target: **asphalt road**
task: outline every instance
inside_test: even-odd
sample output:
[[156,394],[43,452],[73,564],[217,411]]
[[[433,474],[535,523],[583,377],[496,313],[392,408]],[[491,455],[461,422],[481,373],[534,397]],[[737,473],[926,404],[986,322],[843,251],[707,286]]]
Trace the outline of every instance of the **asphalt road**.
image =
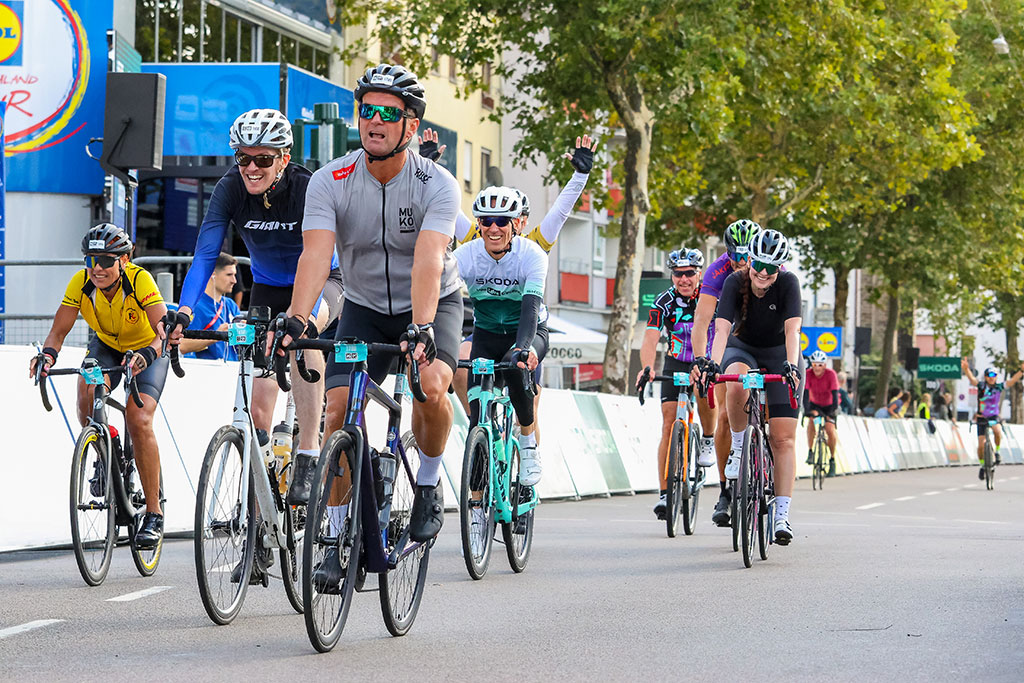
[[[541,505],[531,563],[521,576],[511,573],[497,544],[488,576],[476,583],[467,576],[460,554],[457,518],[451,514],[431,556],[427,590],[415,626],[404,638],[390,638],[382,622],[376,593],[357,594],[343,638],[331,654],[316,655],[306,637],[302,618],[290,609],[279,581],[250,591],[240,617],[229,627],[214,626],[205,615],[196,589],[191,541],[170,541],[156,577],[138,578],[126,548],[118,549],[109,576],[100,588],[86,588],[68,551],[27,552],[0,555],[0,680],[229,680],[242,676],[293,681],[323,675],[339,680],[605,680],[730,679],[741,675],[794,680],[1023,680],[1024,665],[1024,466],[999,468],[996,491],[985,491],[972,468],[957,468],[855,476],[829,480],[825,492],[811,492],[809,482],[798,482],[791,513],[796,539],[787,549],[773,546],[768,560],[743,570],[740,554],[731,552],[728,532],[709,523],[714,491],[704,491],[695,536],[669,539],[651,513],[653,494]],[[138,599],[110,601],[146,589],[155,591]]]

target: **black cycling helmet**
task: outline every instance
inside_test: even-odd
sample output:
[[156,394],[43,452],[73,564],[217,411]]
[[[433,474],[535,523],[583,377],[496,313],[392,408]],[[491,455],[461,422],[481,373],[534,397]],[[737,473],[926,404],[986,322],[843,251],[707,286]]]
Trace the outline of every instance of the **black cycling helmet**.
[[380,92],[394,95],[400,98],[407,109],[412,111],[416,118],[422,119],[425,112],[426,102],[424,89],[414,74],[401,65],[393,65],[381,63],[375,67],[368,68],[362,77],[358,80],[354,95],[355,99],[360,103],[367,92]]
[[123,229],[112,223],[100,223],[88,230],[82,241],[82,254],[129,254],[133,247],[131,240]]
[[754,221],[747,219],[740,219],[730,224],[726,229],[724,234],[727,250],[731,254],[745,254],[748,246],[755,236],[762,231],[761,226]]

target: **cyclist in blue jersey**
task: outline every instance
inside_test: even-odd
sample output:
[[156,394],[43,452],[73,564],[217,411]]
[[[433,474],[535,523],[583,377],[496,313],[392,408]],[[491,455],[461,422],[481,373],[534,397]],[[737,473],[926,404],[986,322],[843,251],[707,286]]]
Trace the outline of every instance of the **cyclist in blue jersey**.
[[[234,226],[249,251],[253,280],[249,307],[268,306],[273,317],[287,309],[303,244],[301,226],[310,171],[291,162],[292,130],[287,118],[275,109],[255,109],[236,117],[230,129],[229,144],[235,152],[235,166],[225,174],[215,187],[198,236],[194,258],[183,285],[177,314],[170,314],[171,344],[177,344],[181,338],[179,330],[189,327],[199,300],[213,271],[230,225]],[[323,398],[323,383],[296,382],[293,390],[300,438],[288,501],[293,504],[305,503],[319,450],[319,432]],[[269,432],[279,389],[273,378],[261,378],[254,381],[252,408],[254,422],[263,440]],[[342,294],[337,257],[330,262],[333,272],[314,308],[313,324],[321,331],[340,310]],[[324,361],[317,353],[306,356],[307,366],[323,374]]]
[[[198,330],[224,331],[240,312],[238,305],[229,297],[236,282],[237,259],[226,253],[221,253],[217,259],[213,274],[210,278],[204,291],[197,302],[189,329]],[[179,347],[180,351],[188,357],[211,360],[237,361],[237,353],[228,343],[209,340],[183,339]]]
[[998,373],[996,369],[991,367],[985,370],[982,382],[973,374],[965,357],[961,364],[962,369],[971,385],[977,387],[978,397],[978,407],[976,415],[976,422],[978,433],[978,458],[982,465],[979,471],[979,479],[984,479],[984,444],[990,420],[998,420],[992,426],[996,459],[996,465],[1000,463],[999,451],[1002,439],[1000,408],[1004,392],[1020,381],[1024,375],[1024,365],[1004,383],[997,382]]
[[[656,298],[649,312],[647,327],[640,353],[640,365],[644,368],[653,368],[658,343],[663,331],[667,335],[668,347],[661,374],[669,376],[677,372],[690,373],[695,354],[691,344],[694,327],[694,317],[700,289],[699,283],[705,260],[700,250],[691,249],[671,252],[665,262],[671,273],[672,286]],[[675,421],[680,387],[673,384],[663,383],[661,398],[663,420],[661,440],[658,449],[658,469],[662,495],[653,510],[658,519],[665,519],[667,481],[665,473],[672,428]],[[713,432],[715,427],[714,415],[706,399],[698,399],[698,412],[703,434],[699,446],[698,465],[705,467],[715,465]],[[638,388],[644,377],[644,369],[637,376]],[[706,345],[701,354],[707,352]]]

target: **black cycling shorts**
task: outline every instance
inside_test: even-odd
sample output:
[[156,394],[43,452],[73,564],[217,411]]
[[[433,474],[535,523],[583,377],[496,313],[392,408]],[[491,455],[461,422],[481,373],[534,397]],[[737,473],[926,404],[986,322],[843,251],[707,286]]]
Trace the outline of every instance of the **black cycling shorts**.
[[[254,282],[251,290],[249,303],[250,309],[259,306],[269,307],[271,321],[281,313],[286,312],[291,302],[293,290],[292,286],[283,287]],[[316,316],[323,301],[328,307],[328,321],[334,321],[339,316],[344,298],[344,291],[340,271],[335,270],[331,273],[326,281],[323,289],[313,308],[312,315]]]
[[[661,375],[670,376],[677,372],[684,372],[689,374],[692,366],[692,362],[683,362],[671,356],[666,356]],[[678,402],[680,390],[684,388],[676,385],[673,382],[663,381],[661,391],[661,403]]]
[[997,425],[1001,425],[1004,421],[999,418],[991,418],[980,415],[976,415],[975,418],[979,438],[985,435],[988,429],[990,420],[995,419]]
[[823,406],[810,402],[806,411],[807,416],[810,417],[812,412],[816,412],[820,415],[825,417],[826,421],[836,425],[836,406]]
[[[783,374],[783,364],[787,359],[785,344],[771,347],[753,347],[741,341],[734,335],[730,335],[721,365],[722,373],[728,373],[730,365],[737,362],[743,363],[752,368],[764,368],[770,374]],[[788,385],[782,381],[765,384],[766,394],[766,401],[769,417],[787,417],[796,418],[798,411],[791,407]]]
[[[334,339],[355,338],[367,343],[379,343],[398,344],[402,335],[412,321],[412,311],[389,316],[346,299]],[[434,320],[434,336],[438,359],[448,365],[454,371],[457,367],[463,311],[461,292],[456,292],[441,299],[438,304]],[[348,386],[353,363],[336,363],[332,354],[327,360],[325,389]],[[392,370],[397,358],[393,356],[371,355],[367,360],[367,371],[373,381],[379,384]]]
[[[495,386],[499,388],[507,383],[511,402],[521,425],[529,426],[533,424],[535,419],[533,397],[522,372],[505,372],[495,377]],[[487,358],[497,362],[504,360],[506,355],[515,345],[517,334],[511,333],[502,335],[481,330],[474,330],[470,359]],[[546,354],[548,342],[548,329],[544,323],[540,323],[532,346],[536,352],[538,359],[542,360]],[[478,417],[479,403],[474,401],[471,405],[470,424],[476,424]],[[471,374],[469,378],[469,386],[477,386],[480,382],[480,376]]]
[[[140,393],[144,393],[159,401],[165,383],[169,362],[168,358],[158,358],[135,378]],[[124,353],[106,345],[96,336],[89,344],[83,366],[86,359],[95,359],[101,367],[112,367],[121,365]],[[112,391],[120,384],[123,377],[123,372],[118,371],[109,373],[110,389]]]
[[[533,373],[533,382],[539,390],[541,386],[542,373],[543,369],[543,358],[539,355],[540,361]],[[474,328],[471,324],[467,335],[465,327],[463,333],[464,335],[463,342],[468,342],[472,343],[473,337],[473,332]],[[545,355],[547,348],[547,334],[546,323],[540,323],[545,326]]]

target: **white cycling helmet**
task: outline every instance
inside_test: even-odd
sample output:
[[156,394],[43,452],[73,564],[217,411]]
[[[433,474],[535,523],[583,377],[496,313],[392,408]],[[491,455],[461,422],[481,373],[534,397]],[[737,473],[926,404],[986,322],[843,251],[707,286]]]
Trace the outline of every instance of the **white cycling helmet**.
[[290,148],[293,144],[292,127],[288,120],[280,111],[273,109],[253,109],[242,114],[236,118],[231,127],[229,144],[231,148],[236,150],[242,147],[266,147],[276,149]]
[[818,349],[813,352],[810,356],[809,359],[811,363],[823,363],[823,364],[827,362],[827,356],[822,350]]
[[478,218],[485,216],[503,216],[514,219],[519,217],[522,212],[522,195],[518,190],[504,186],[491,186],[480,191],[473,203],[473,215]]
[[790,247],[787,239],[780,231],[768,229],[760,232],[755,235],[749,245],[750,258],[759,262],[772,265],[781,265],[790,259]]
[[703,268],[705,261],[702,251],[694,249],[685,249],[671,251],[666,260],[666,266],[670,269],[678,267],[686,267]]

